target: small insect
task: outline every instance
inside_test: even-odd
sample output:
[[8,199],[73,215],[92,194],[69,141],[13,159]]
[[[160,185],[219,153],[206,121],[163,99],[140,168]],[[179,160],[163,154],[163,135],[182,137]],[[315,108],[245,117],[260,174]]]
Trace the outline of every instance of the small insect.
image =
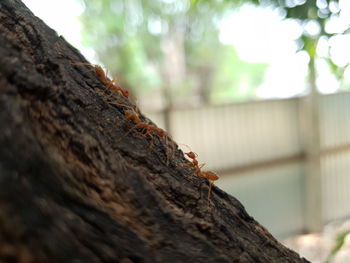
[[191,163],[191,164],[195,170],[196,175],[197,174],[200,174],[201,170],[200,169],[205,165],[204,163],[200,165],[199,164],[197,159],[195,159],[199,156],[197,154],[191,151],[187,153],[184,154],[187,156],[192,160]]
[[216,182],[219,178],[219,177],[216,173],[209,171],[203,171],[205,172],[200,172],[200,175],[205,178],[208,179],[209,183],[208,198],[209,201],[211,193],[212,187],[212,186],[214,183],[215,180]]
[[121,88],[121,87],[114,83],[114,80],[111,81],[112,85],[110,85],[112,86],[108,85],[111,89],[113,91],[119,91],[124,97],[128,98],[130,94],[129,93],[128,91]]
[[150,136],[153,140],[153,135],[155,135],[151,133],[155,132],[158,136],[162,138],[166,136],[167,134],[165,131],[159,128],[152,124],[147,123],[142,121],[141,120],[138,115],[134,110],[125,110],[124,114],[126,119],[131,121],[136,124],[123,136],[123,137],[127,136],[132,130],[138,128],[142,129],[143,133],[142,132],[143,136]]
[[[175,152],[174,147],[175,144],[173,142],[169,144],[169,135],[167,132],[160,128],[152,124],[147,123],[142,121],[137,114],[134,109],[129,109],[131,110],[126,110],[124,111],[125,119],[128,120],[132,121],[135,125],[126,132],[124,136],[121,137],[118,141],[119,141],[124,137],[128,135],[132,130],[137,129],[141,129],[141,135],[147,137],[148,135],[151,139],[149,147],[150,149],[153,145],[154,137],[155,136],[157,135],[160,139],[164,139],[164,140],[166,147],[166,153],[165,151],[166,159],[166,165],[169,165],[170,158],[174,153]],[[119,106],[123,106],[128,108],[132,108],[128,106],[116,103],[112,103]]]
[[166,132],[163,130],[151,124],[145,123],[146,122],[141,122],[135,125],[135,128],[139,127],[145,131],[144,135],[146,136],[148,135],[152,138],[153,135],[152,134],[153,131],[160,137],[162,138],[166,136]]
[[204,163],[200,165],[199,164],[197,159],[198,155],[195,152],[191,151],[184,154],[191,159],[189,166],[190,164],[195,170],[194,174],[200,174],[201,170],[201,168],[205,165]]
[[191,151],[192,152],[185,153],[189,158],[195,160],[196,159],[198,155],[195,153]]
[[175,148],[174,150],[175,143],[169,140],[170,137],[168,133],[162,129],[152,124],[147,123],[143,121],[139,118],[139,110],[136,106],[132,106],[119,103],[115,102],[111,102],[111,104],[115,105],[124,109],[125,120],[131,120],[135,125],[127,131],[125,135],[121,137],[118,141],[122,140],[126,136],[133,130],[137,128],[141,129],[141,135],[147,137],[148,135],[151,139],[150,146],[151,148],[153,145],[154,136],[157,135],[160,139],[164,139],[166,147],[166,164],[169,165],[169,161],[171,156],[175,153]]
[[136,124],[138,124],[142,122],[138,116],[134,111],[128,110],[124,112],[125,118],[132,121]]
[[113,91],[119,91],[123,96],[127,98],[129,97],[129,93],[128,91],[123,89],[115,83],[115,79],[110,80],[105,72],[102,67],[96,64],[84,63],[74,63],[72,64],[79,65],[85,65],[92,66],[93,68],[93,70],[102,83],[112,90]]
[[219,177],[216,173],[209,171],[202,171],[200,170],[204,167],[205,163],[199,165],[197,158],[198,156],[195,152],[191,151],[184,154],[191,159],[191,164],[195,170],[195,174],[196,174],[201,177],[205,178],[209,181],[208,200],[210,199],[211,191],[213,183],[219,179]]

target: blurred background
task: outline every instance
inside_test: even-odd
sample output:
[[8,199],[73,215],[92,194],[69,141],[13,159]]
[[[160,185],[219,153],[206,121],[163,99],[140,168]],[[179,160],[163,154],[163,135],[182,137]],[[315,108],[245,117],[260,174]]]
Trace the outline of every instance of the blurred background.
[[280,240],[314,262],[349,262],[350,253],[345,249],[350,246],[350,225],[346,219],[350,216],[350,117],[350,1],[309,0],[86,0],[23,0],[28,7],[69,42],[81,51],[90,62],[103,65],[124,89],[129,90],[142,111],[161,127],[167,130],[178,143],[187,144],[198,154],[200,163],[205,161],[207,169],[216,170],[221,177],[217,185],[240,200],[250,214]]

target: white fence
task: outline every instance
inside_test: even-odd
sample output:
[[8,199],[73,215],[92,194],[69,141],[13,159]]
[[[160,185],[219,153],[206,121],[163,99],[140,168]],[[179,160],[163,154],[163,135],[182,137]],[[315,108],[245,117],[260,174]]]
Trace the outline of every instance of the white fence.
[[[306,145],[302,122],[303,113],[301,105],[303,98],[292,98],[294,99],[261,101],[219,106],[211,106],[202,108],[175,110],[169,113],[170,123],[170,131],[176,142],[189,145],[199,156],[199,161],[207,164],[206,168],[218,171],[221,177],[217,185],[239,199],[251,215],[278,237],[284,237],[306,231],[305,212],[309,189],[305,183],[306,173]],[[321,96],[319,108],[320,160],[320,176],[322,180],[322,214],[324,223],[339,218],[350,216],[350,190],[350,126],[350,92],[331,95]],[[149,113],[148,116],[159,125],[164,127],[163,117],[161,113]]]
[[342,93],[334,95],[322,97],[320,108],[320,117],[321,115],[320,129],[322,153],[321,164],[322,187],[323,199],[323,211],[324,217],[327,221],[349,216],[350,214],[350,127],[350,93]]

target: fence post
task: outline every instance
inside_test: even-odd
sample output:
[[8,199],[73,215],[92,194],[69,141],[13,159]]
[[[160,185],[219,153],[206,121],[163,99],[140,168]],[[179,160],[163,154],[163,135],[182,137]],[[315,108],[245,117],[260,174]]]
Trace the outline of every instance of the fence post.
[[310,93],[303,101],[303,105],[301,113],[301,117],[303,121],[302,126],[304,128],[301,133],[306,156],[305,161],[305,213],[304,211],[305,219],[306,232],[318,232],[322,230],[323,226],[322,184],[321,175],[321,157],[319,114],[319,94],[317,90],[316,81],[315,62],[314,57],[310,59],[309,69]]

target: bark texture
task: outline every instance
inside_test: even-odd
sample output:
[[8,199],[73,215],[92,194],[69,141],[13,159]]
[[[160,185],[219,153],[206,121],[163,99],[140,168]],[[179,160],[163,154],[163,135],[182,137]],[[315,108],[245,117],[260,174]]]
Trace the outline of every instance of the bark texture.
[[[268,231],[247,214],[243,206],[233,197],[214,186],[210,205],[207,200],[208,184],[207,179],[191,176],[193,171],[174,143],[155,136],[142,136],[140,129],[133,129],[129,134],[125,134],[134,124],[123,116],[130,102],[118,93],[111,96],[90,67],[71,64],[78,62],[86,62],[79,52],[37,18],[18,0],[0,0],[0,262],[162,262],[241,262],[308,262],[275,240]],[[141,114],[142,121],[149,121]]]

